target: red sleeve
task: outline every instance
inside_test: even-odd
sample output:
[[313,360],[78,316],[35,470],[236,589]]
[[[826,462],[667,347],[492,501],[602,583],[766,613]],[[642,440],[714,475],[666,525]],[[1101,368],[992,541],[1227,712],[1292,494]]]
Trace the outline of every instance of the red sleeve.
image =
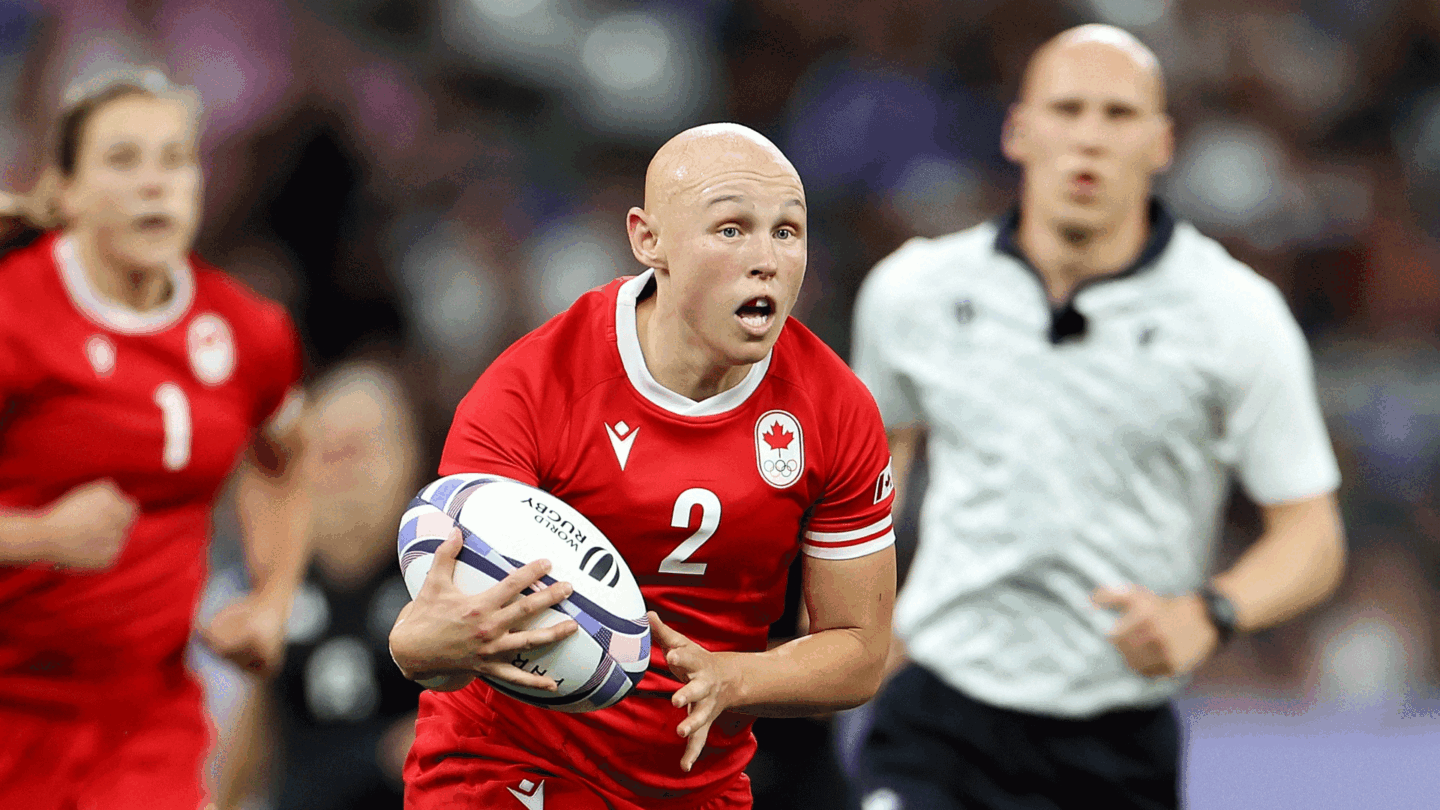
[[296,327],[286,311],[277,304],[266,302],[262,333],[265,349],[258,365],[258,394],[253,425],[265,426],[278,416],[284,418],[281,412],[291,402],[299,402],[293,395],[303,375],[303,358],[301,344]]
[[535,385],[522,371],[522,363],[514,362],[514,352],[506,352],[485,371],[459,405],[446,440],[439,468],[440,475],[463,473],[487,473],[503,476],[534,486],[540,485],[540,466],[539,436],[536,429],[538,396]]
[[882,550],[894,544],[891,510],[894,495],[888,446],[879,411],[873,399],[856,378],[843,395],[828,437],[832,449],[829,455],[830,474],[824,495],[815,507],[805,531],[802,552],[821,559],[852,559]]
[[[0,301],[0,410],[7,403],[30,387],[33,382],[31,378],[34,370],[34,362],[19,336],[14,330],[14,326],[22,320],[9,312],[8,302]],[[0,289],[0,295],[4,295],[4,291]]]

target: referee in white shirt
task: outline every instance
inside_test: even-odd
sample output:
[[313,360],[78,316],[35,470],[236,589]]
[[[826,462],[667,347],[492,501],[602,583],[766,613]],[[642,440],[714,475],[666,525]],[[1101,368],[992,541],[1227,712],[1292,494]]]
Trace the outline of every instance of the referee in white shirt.
[[[1167,699],[1229,636],[1281,623],[1329,597],[1342,575],[1345,542],[1334,495],[1340,476],[1317,403],[1307,344],[1276,288],[1151,198],[1152,179],[1172,158],[1173,139],[1154,53],[1121,29],[1095,25],[1068,30],[1036,52],[1002,136],[1005,154],[1024,170],[1019,207],[1006,218],[942,238],[911,240],[872,271],[857,302],[854,366],[875,394],[889,429],[898,487],[919,440],[927,441],[931,482],[921,510],[919,547],[896,610],[896,634],[907,660],[878,697],[860,759],[865,810],[984,808],[1174,808],[1178,803],[1179,729]],[[1231,474],[1263,511],[1265,532],[1230,569],[1210,570]]]

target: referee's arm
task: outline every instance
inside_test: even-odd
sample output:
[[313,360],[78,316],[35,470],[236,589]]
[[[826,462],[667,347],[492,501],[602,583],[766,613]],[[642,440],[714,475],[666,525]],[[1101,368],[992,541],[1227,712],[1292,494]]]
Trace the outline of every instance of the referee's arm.
[[1234,395],[1227,404],[1225,430],[1239,449],[1236,468],[1241,484],[1262,509],[1265,527],[1261,536],[1231,568],[1210,580],[1210,589],[1231,603],[1233,616],[1213,613],[1215,601],[1194,593],[1165,599],[1137,586],[1096,591],[1096,604],[1118,610],[1121,616],[1111,633],[1112,641],[1134,670],[1150,677],[1187,674],[1210,656],[1221,641],[1221,631],[1253,631],[1283,622],[1326,600],[1339,586],[1345,562],[1344,529],[1335,494],[1340,475],[1317,399],[1313,370],[1305,340],[1278,291],[1267,286],[1233,325],[1236,338],[1226,366],[1234,370]]
[[892,470],[892,481],[894,488],[894,500],[892,504],[892,515],[899,516],[904,508],[907,489],[908,475],[920,442],[923,438],[924,430],[918,423],[907,426],[889,429],[886,434],[891,456]]
[[[1252,631],[1278,624],[1326,600],[1336,589],[1343,573],[1345,554],[1344,533],[1334,493],[1261,507],[1266,527],[1261,537],[1242,555],[1234,566],[1213,579],[1213,587],[1235,604],[1236,631]],[[1195,593],[1166,598],[1133,584],[1124,588],[1101,588],[1094,596],[1097,605],[1115,610],[1121,615],[1109,636],[1132,669],[1148,677],[1167,677],[1189,674],[1215,652],[1221,638],[1202,597]]]
[[1342,578],[1346,555],[1343,526],[1335,493],[1329,493],[1318,497],[1261,506],[1266,530],[1231,568],[1213,579],[1215,588],[1230,598],[1236,608],[1238,631],[1255,631],[1283,622],[1326,600],[1337,588]]

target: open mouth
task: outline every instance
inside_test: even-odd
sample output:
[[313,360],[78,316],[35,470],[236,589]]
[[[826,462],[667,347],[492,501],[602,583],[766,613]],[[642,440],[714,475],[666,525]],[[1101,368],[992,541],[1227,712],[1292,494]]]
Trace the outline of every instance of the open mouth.
[[1079,172],[1072,175],[1071,184],[1072,192],[1078,196],[1088,198],[1094,197],[1098,192],[1100,180],[1096,174],[1089,172]]
[[748,300],[736,309],[736,314],[743,326],[753,334],[759,335],[764,333],[769,327],[774,319],[776,308],[773,300],[767,296],[760,296]]
[[173,218],[160,214],[140,216],[135,221],[135,228],[142,233],[162,233],[172,228],[174,224]]

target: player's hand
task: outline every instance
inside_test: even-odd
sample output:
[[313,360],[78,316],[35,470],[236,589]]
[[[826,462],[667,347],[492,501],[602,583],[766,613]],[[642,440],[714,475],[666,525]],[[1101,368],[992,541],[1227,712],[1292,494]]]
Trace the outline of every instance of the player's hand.
[[37,557],[41,560],[72,568],[98,570],[110,567],[118,556],[133,524],[138,516],[138,505],[111,480],[98,480],[76,487],[55,501],[40,515],[37,528],[40,540]]
[[1132,670],[1149,677],[1169,677],[1188,674],[1209,658],[1218,645],[1218,632],[1210,621],[1201,598],[1193,594],[1166,598],[1138,585],[1117,588],[1099,588],[1091,597],[1097,606],[1118,611],[1119,617],[1109,636]]
[[[558,688],[553,678],[522,670],[511,663],[520,651],[546,646],[571,635],[579,626],[571,619],[538,629],[521,629],[528,621],[570,596],[574,588],[566,582],[546,587],[539,581],[551,570],[548,560],[537,560],[517,569],[500,582],[479,594],[465,595],[453,582],[456,560],[464,543],[458,529],[435,551],[433,564],[418,595],[400,614],[390,635],[391,655],[406,677],[418,681],[456,673],[478,674],[519,686],[550,690]],[[537,588],[534,593],[522,596],[524,589]]]
[[711,726],[723,711],[736,703],[742,676],[734,653],[714,653],[706,650],[664,623],[653,610],[649,614],[652,638],[664,653],[668,669],[685,685],[672,696],[673,706],[687,709],[687,718],[677,726],[677,735],[687,738],[686,749],[681,761],[682,771],[689,772],[702,752]]
[[227,606],[199,630],[201,640],[216,653],[244,670],[267,677],[277,672],[283,662],[286,643],[286,628],[289,611],[288,607],[258,594],[252,594]]

